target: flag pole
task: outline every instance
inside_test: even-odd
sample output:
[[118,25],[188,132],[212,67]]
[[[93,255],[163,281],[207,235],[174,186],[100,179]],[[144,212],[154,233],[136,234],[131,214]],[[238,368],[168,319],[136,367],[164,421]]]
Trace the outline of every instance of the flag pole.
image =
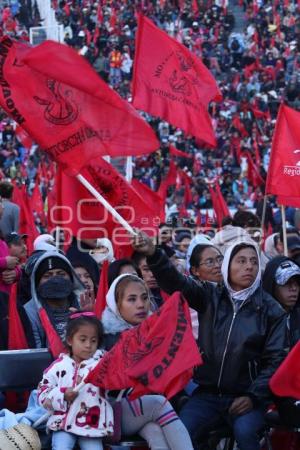
[[131,235],[136,236],[137,233],[134,230],[131,226],[106,200],[89,182],[87,179],[80,174],[79,173],[76,177],[80,183],[84,185],[89,191],[112,215]]
[[55,246],[57,250],[59,250],[60,244],[60,227],[58,226],[56,226],[55,231],[56,235],[55,233]]
[[261,241],[260,250],[262,250],[262,247],[264,239],[263,240],[264,234],[264,228],[266,216],[266,212],[267,200],[268,196],[269,195],[265,194],[263,202],[262,218],[261,221]]
[[283,238],[284,256],[288,257],[287,239],[286,223],[285,206],[283,205],[281,205],[281,216],[282,220]]

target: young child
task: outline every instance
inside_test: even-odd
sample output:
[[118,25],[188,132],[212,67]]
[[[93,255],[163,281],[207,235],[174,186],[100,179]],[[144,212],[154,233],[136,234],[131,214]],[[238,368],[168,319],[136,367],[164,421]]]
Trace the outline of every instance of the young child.
[[52,450],[66,450],[73,449],[77,440],[81,450],[103,450],[101,437],[113,434],[113,412],[111,406],[102,395],[99,389],[91,384],[85,384],[78,393],[74,389],[86,376],[104,354],[104,350],[97,350],[101,344],[103,336],[102,325],[92,312],[78,312],[71,315],[66,329],[66,343],[69,350],[69,354],[61,354],[44,373],[43,378],[38,387],[38,395],[40,404],[52,413],[46,426],[53,431],[52,440]]

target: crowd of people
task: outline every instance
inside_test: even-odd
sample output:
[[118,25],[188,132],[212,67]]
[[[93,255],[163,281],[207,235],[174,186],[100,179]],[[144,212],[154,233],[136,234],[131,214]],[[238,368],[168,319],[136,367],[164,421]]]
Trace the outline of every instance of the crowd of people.
[[[270,198],[266,208],[265,223],[261,224],[264,187],[279,104],[283,101],[299,110],[299,50],[300,26],[299,7],[296,1],[243,0],[237,1],[147,1],[51,0],[57,22],[64,26],[64,41],[87,59],[101,77],[126,100],[131,102],[131,87],[138,13],[143,13],[158,26],[201,58],[216,78],[223,96],[221,103],[211,103],[209,110],[218,144],[214,150],[161,119],[140,112],[154,129],[160,141],[160,149],[152,154],[134,158],[133,176],[157,192],[172,162],[189,176],[191,195],[187,197],[180,182],[169,188],[166,199],[167,220],[160,223],[156,240],[141,231],[133,238],[130,256],[117,258],[114,243],[105,238],[83,239],[73,236],[71,245],[65,244],[63,233],[49,234],[45,212],[49,194],[54,188],[56,165],[2,110],[0,116],[0,350],[14,349],[11,318],[11,303],[15,300],[23,334],[24,348],[34,349],[64,345],[65,350],[46,371],[37,389],[37,401],[48,413],[45,425],[51,431],[52,449],[72,449],[77,444],[83,449],[103,448],[107,437],[115,433],[114,415],[117,395],[108,396],[100,389],[89,384],[79,390],[75,389],[87,374],[119,340],[123,332],[134,329],[166,304],[174,291],[181,291],[189,305],[193,332],[204,364],[195,368],[193,380],[169,402],[161,395],[144,395],[136,400],[129,400],[125,393],[121,401],[123,411],[120,425],[123,435],[140,434],[152,450],[206,449],[208,432],[221,424],[229,425],[240,450],[260,450],[266,410],[275,404],[285,425],[299,426],[300,418],[296,399],[276,398],[268,387],[271,377],[300,337],[299,297],[300,293],[300,223],[298,210],[287,208],[287,239],[283,230],[281,217],[275,212],[276,198]],[[37,4],[23,0],[0,1],[2,33],[28,42],[29,28],[42,23]],[[20,231],[20,208],[12,201],[14,188],[23,184],[31,196],[38,187],[44,203],[44,211],[35,210],[36,237],[29,253],[27,246],[28,236]],[[208,186],[219,185],[226,203],[234,215],[223,217],[221,229],[214,228],[214,221],[191,220],[214,206]],[[99,277],[108,264],[107,291],[101,294],[105,304],[99,321],[99,290],[104,288]],[[171,156],[169,145],[185,152],[186,156]],[[4,391],[0,396],[0,404],[4,409],[10,397]],[[244,13],[243,23],[238,23],[233,12],[238,9]],[[13,409],[26,408],[15,401]]]
[[[212,200],[207,183],[219,183],[227,205],[232,208],[255,208],[262,197],[270,153],[272,137],[279,105],[283,101],[295,109],[299,108],[299,10],[297,2],[271,1],[235,2],[201,1],[188,3],[172,1],[154,2],[123,2],[121,6],[109,1],[52,1],[58,25],[63,24],[65,42],[74,48],[89,61],[100,76],[123,97],[130,102],[137,21],[137,14],[141,12],[146,15],[158,26],[201,58],[216,78],[223,96],[223,102],[210,104],[210,111],[217,140],[216,150],[208,149],[204,144],[164,121],[142,112],[147,121],[151,124],[160,140],[160,150],[147,156],[135,158],[133,175],[156,191],[167,171],[171,157],[169,149],[170,144],[193,158],[175,157],[177,165],[185,170],[191,177],[191,195],[187,201],[187,216],[193,216],[195,211],[212,208]],[[51,178],[44,175],[51,164],[35,144],[26,142],[27,149],[17,127],[2,113],[1,127],[2,135],[0,156],[2,176],[26,182],[32,188],[37,181],[44,196],[51,187]],[[2,21],[2,31],[20,39],[28,40],[28,27],[42,23],[37,7],[29,2],[3,2]],[[183,190],[178,187],[169,191],[167,206],[175,208],[183,201]],[[235,18],[231,10],[238,5],[244,8],[244,23],[235,30]],[[47,168],[41,176],[39,169],[41,157]]]

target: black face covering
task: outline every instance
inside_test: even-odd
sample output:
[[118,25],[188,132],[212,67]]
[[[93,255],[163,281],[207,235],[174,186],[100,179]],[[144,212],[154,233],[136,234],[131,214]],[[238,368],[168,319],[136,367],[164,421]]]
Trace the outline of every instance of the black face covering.
[[73,289],[73,285],[70,280],[60,276],[53,276],[48,280],[40,285],[37,289],[38,296],[45,300],[49,299],[53,299],[57,300],[62,299],[66,299],[71,293]]

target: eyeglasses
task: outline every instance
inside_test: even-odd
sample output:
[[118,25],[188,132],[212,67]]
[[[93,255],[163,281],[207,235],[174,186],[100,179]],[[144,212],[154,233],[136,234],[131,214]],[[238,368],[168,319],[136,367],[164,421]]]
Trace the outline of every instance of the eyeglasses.
[[203,262],[199,264],[199,266],[204,265],[209,268],[211,268],[215,266],[216,265],[221,265],[224,259],[222,255],[220,255],[215,258],[209,258]]

